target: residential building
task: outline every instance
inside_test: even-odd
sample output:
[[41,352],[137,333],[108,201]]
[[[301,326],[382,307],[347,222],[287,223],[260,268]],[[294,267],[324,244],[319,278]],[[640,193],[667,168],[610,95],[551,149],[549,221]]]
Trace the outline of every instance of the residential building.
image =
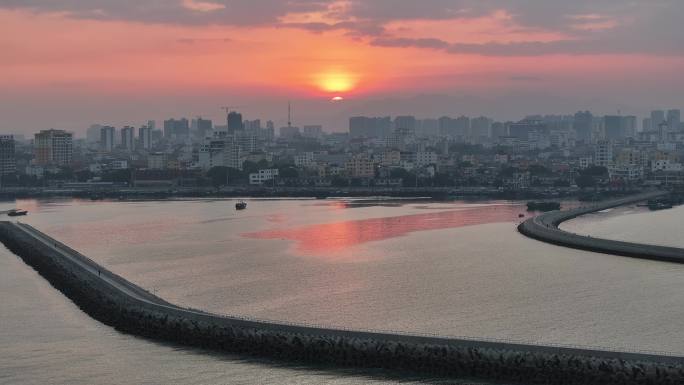
[[0,175],[5,175],[14,174],[16,170],[15,141],[13,135],[0,135]]
[[322,126],[320,125],[304,125],[303,128],[302,135],[305,137],[310,138],[319,139],[322,137],[323,133]]
[[111,126],[102,126],[100,132],[100,147],[102,151],[108,152],[112,152],[114,148],[115,144],[114,145],[115,128]]
[[595,147],[595,152],[594,157],[595,165],[599,166],[608,167],[613,164],[613,149],[612,144],[608,141],[603,140],[598,142]]
[[159,170],[167,168],[167,154],[160,152],[157,152],[148,154],[147,159],[147,169]]
[[373,163],[370,159],[366,154],[359,154],[346,162],[345,167],[347,173],[350,177],[359,178],[371,178],[375,176],[375,168]]
[[681,124],[680,111],[679,109],[671,109],[667,111],[667,115],[666,118],[670,132],[674,132],[679,131],[680,125]]
[[134,127],[128,126],[124,126],[121,130],[121,147],[130,152],[135,149],[134,141],[135,135],[135,131]]
[[62,130],[48,129],[50,130],[43,130],[35,134],[34,142],[35,160],[35,164],[39,165],[65,166],[71,164],[73,151],[73,134]]
[[145,150],[150,150],[152,146],[151,144],[151,140],[152,128],[148,126],[143,126],[139,128],[138,133],[138,142],[140,147]]

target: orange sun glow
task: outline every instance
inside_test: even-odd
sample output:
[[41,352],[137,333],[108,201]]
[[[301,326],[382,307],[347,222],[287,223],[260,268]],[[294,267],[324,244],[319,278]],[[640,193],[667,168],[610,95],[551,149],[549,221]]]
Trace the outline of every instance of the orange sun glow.
[[354,88],[357,82],[356,76],[344,71],[331,71],[319,74],[316,77],[315,82],[318,87],[324,91],[329,92],[345,92]]

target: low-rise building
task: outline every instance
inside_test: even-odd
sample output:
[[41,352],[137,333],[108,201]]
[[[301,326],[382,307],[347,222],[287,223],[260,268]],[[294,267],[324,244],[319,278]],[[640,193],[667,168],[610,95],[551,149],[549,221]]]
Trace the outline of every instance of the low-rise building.
[[251,173],[249,176],[249,183],[252,185],[261,185],[276,178],[279,174],[279,169],[263,169],[255,173]]

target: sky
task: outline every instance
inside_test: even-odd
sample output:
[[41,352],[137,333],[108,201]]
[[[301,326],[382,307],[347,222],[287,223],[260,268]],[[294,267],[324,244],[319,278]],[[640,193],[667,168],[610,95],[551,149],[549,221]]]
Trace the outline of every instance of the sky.
[[59,128],[82,134],[90,124],[140,125],[152,119],[204,116],[221,123],[225,118],[221,106],[233,106],[249,119],[275,120],[277,126],[287,123],[287,100],[292,101],[294,125],[323,124],[326,131],[345,131],[349,116],[361,114],[378,116],[408,114],[424,117],[484,115],[501,120],[518,120],[529,114],[569,114],[584,108],[599,114],[621,113],[642,116],[655,108],[684,108],[684,0],[366,0],[288,0],[0,0],[0,132],[30,135],[40,129]]

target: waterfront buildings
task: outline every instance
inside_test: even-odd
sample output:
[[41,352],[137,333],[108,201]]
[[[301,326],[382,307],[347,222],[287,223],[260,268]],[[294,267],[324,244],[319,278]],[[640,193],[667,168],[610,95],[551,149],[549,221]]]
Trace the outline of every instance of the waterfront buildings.
[[7,175],[14,174],[16,171],[16,169],[15,141],[13,135],[0,135],[0,175]]
[[255,173],[251,173],[249,176],[249,181],[250,185],[261,185],[270,181],[274,180],[279,174],[279,169],[262,169]]
[[63,130],[48,129],[35,134],[34,144],[35,164],[40,165],[65,166],[71,164],[73,152],[73,135]]

